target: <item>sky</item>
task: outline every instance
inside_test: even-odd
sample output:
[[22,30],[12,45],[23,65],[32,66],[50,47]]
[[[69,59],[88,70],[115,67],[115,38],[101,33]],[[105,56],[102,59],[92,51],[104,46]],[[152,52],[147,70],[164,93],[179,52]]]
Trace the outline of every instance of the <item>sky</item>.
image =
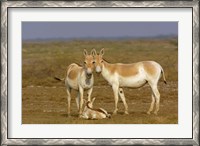
[[172,35],[174,36],[178,36],[178,22],[22,22],[22,39],[24,40],[53,39],[70,39],[99,38],[119,38],[123,37],[134,38],[150,37],[163,36],[168,36]]

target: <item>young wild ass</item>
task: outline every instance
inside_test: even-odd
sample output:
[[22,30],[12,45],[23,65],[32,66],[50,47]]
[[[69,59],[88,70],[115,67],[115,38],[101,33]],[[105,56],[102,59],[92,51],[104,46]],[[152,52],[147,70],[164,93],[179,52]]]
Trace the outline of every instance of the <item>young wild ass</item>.
[[93,98],[92,101],[83,101],[85,102],[85,106],[83,112],[81,116],[81,118],[88,119],[98,119],[111,118],[111,115],[107,113],[107,111],[102,108],[96,109],[93,108],[93,105],[95,98]]
[[101,49],[100,54],[97,54],[95,49],[92,52],[93,56],[95,56],[95,61],[96,71],[97,73],[101,73],[104,78],[112,87],[114,93],[115,105],[115,109],[113,113],[113,114],[117,114],[118,108],[117,106],[118,102],[118,95],[120,96],[125,107],[125,114],[128,114],[128,106],[126,102],[124,93],[122,87],[126,87],[137,88],[141,87],[147,83],[149,84],[152,90],[152,101],[149,109],[147,113],[148,114],[150,114],[153,109],[155,102],[156,104],[156,108],[153,114],[157,114],[159,110],[160,94],[157,87],[158,82],[161,76],[162,73],[164,81],[166,84],[166,80],[164,74],[163,68],[159,64],[154,61],[145,61],[129,64],[125,64],[119,63],[113,64],[109,63],[103,59],[104,51],[104,49]]
[[76,101],[77,107],[79,111],[79,118],[82,113],[83,99],[84,90],[87,90],[88,101],[91,101],[91,94],[93,90],[94,79],[93,75],[94,63],[94,59],[92,55],[87,53],[87,52],[84,48],[84,53],[83,53],[85,58],[83,67],[77,64],[73,63],[68,66],[66,70],[66,75],[65,79],[61,79],[57,78],[54,79],[61,80],[65,80],[66,89],[67,93],[68,105],[68,116],[70,116],[70,112],[71,94],[71,89],[78,91],[77,98],[76,96]]

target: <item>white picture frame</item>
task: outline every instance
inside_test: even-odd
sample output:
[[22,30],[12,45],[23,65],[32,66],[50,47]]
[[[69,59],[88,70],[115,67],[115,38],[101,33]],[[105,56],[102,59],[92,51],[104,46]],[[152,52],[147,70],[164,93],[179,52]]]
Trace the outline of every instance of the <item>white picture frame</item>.
[[[99,1],[69,1],[71,2],[61,1],[58,2],[54,1],[38,1],[34,2],[28,1],[2,1],[1,4],[1,65],[2,69],[1,76],[1,135],[2,138],[1,143],[3,145],[52,145],[57,144],[61,145],[72,144],[82,144],[95,145],[93,144],[116,145],[124,144],[131,145],[136,144],[161,145],[159,144],[168,145],[199,145],[199,71],[198,73],[199,61],[199,8],[198,1],[152,1],[138,1],[140,2],[132,1],[105,1],[107,2]],[[192,126],[192,138],[147,138],[84,138],[45,138],[9,138],[8,134],[11,131],[8,126],[9,121],[8,118],[8,103],[9,95],[8,74],[9,58],[8,60],[9,42],[8,43],[9,34],[8,21],[9,9],[16,8],[20,9],[27,8],[32,8],[34,7],[45,8],[49,7],[54,8],[68,8],[72,7],[77,8],[83,7],[88,9],[92,7],[93,9],[98,8],[111,8],[115,7],[122,8],[157,8],[161,9],[168,8],[175,8],[179,9],[184,8],[191,8],[192,10],[192,41],[192,51],[193,49],[192,62],[193,66],[192,67],[193,71],[192,78],[192,86],[193,102],[192,109],[193,113]]]

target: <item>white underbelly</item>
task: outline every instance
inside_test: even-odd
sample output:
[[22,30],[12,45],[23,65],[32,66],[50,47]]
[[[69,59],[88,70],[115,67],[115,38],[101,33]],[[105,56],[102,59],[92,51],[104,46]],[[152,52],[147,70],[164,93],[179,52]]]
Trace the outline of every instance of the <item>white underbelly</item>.
[[142,86],[146,83],[146,79],[140,75],[136,76],[130,77],[121,77],[120,75],[119,80],[119,86],[122,87],[128,87],[137,88]]
[[77,90],[79,90],[79,86],[83,87],[82,88],[87,90],[88,89],[92,88],[94,83],[93,77],[92,80],[91,78],[89,82],[84,79],[78,79],[72,80],[68,78],[66,80],[66,84],[71,88]]

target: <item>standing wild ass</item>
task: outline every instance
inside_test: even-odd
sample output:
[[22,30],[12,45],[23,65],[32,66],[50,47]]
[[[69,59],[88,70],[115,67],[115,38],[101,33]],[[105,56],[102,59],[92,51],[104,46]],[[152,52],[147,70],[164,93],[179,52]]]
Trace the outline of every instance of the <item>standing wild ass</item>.
[[160,94],[157,87],[158,82],[161,76],[162,73],[164,81],[166,84],[166,80],[164,74],[163,68],[159,64],[154,61],[145,61],[129,64],[125,64],[119,63],[113,64],[109,63],[103,59],[104,52],[104,48],[100,50],[100,54],[97,54],[95,49],[92,52],[93,56],[95,56],[95,61],[96,71],[97,73],[101,73],[104,78],[112,87],[114,93],[115,105],[115,109],[113,113],[113,114],[117,114],[118,108],[117,106],[118,102],[118,95],[120,96],[125,107],[125,114],[128,114],[128,106],[125,99],[124,93],[122,87],[128,87],[137,88],[141,87],[147,83],[149,84],[152,90],[152,101],[149,109],[147,113],[148,114],[150,114],[153,109],[155,103],[156,101],[156,108],[153,114],[157,114],[159,110]]
[[65,79],[60,79],[55,77],[55,79],[60,80],[65,80],[66,89],[67,93],[68,105],[68,116],[70,116],[70,112],[71,94],[71,89],[78,91],[78,96],[77,94],[76,101],[77,107],[79,111],[79,117],[80,117],[82,113],[83,99],[84,90],[87,90],[88,101],[91,101],[91,94],[93,90],[94,79],[93,75],[94,63],[94,59],[92,55],[87,53],[87,52],[84,48],[84,53],[83,53],[85,58],[83,67],[75,63],[70,64],[67,68],[66,71],[66,75]]
[[95,109],[94,110],[93,105],[95,98],[93,98],[92,101],[85,101],[84,99],[85,105],[83,112],[81,116],[81,118],[88,119],[94,119],[99,120],[97,119],[111,118],[111,115],[107,113],[107,111],[102,108]]

